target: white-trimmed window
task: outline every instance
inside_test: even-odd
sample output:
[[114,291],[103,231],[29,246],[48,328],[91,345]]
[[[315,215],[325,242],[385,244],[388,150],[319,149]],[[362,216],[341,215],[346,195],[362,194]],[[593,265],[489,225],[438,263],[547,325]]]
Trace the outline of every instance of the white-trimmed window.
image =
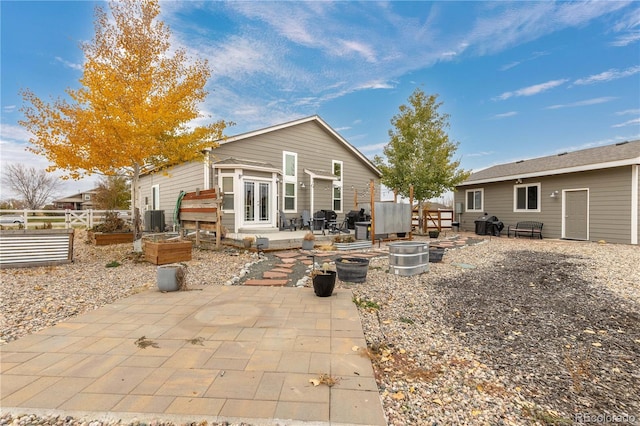
[[234,174],[220,174],[221,186],[221,191],[223,195],[222,210],[225,211],[232,212],[234,209]]
[[151,210],[159,210],[160,208],[160,197],[159,184],[158,184],[151,186],[152,194],[152,201]]
[[540,182],[535,184],[530,184],[514,185],[514,212],[540,212],[541,196],[541,186]]
[[89,194],[85,194],[84,196],[84,200],[86,201],[90,201],[91,199],[91,195]]
[[297,163],[297,153],[283,151],[283,192],[282,190],[283,198],[283,210],[286,212],[295,212],[297,209]]
[[484,203],[484,192],[483,188],[478,188],[476,189],[466,190],[466,212],[482,212],[484,209],[483,205]]
[[332,196],[333,202],[333,210],[337,212],[342,212],[342,206],[343,172],[343,162],[338,160],[332,160],[332,173],[338,178],[333,183],[333,192]]

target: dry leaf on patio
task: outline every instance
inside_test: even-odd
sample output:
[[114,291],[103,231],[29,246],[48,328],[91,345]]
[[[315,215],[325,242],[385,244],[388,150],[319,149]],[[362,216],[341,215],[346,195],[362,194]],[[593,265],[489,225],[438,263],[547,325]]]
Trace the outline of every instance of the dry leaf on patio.
[[313,384],[314,386],[318,386],[320,384],[320,380],[318,379],[309,379],[309,382]]
[[398,400],[406,399],[405,398],[405,396],[403,392],[399,391],[393,394],[392,393],[392,398]]

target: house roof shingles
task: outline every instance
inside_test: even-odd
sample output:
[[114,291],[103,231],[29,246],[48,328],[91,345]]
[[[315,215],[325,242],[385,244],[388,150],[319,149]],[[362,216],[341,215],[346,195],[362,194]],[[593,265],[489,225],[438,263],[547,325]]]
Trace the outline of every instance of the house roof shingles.
[[636,164],[640,164],[640,139],[616,144],[563,153],[549,156],[519,161],[497,165],[474,173],[464,182],[459,186],[463,186],[521,178],[545,176],[589,170],[594,170]]

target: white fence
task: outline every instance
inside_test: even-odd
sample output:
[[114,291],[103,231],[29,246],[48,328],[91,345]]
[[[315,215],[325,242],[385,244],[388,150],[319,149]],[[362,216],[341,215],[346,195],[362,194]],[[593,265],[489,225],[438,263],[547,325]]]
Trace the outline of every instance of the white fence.
[[[21,227],[28,228],[41,227],[50,223],[52,228],[65,228],[65,229],[86,227],[91,228],[100,223],[104,222],[106,213],[114,211],[110,210],[70,210],[0,210],[0,225],[5,228],[9,229],[13,229]],[[133,223],[133,216],[130,210],[116,210],[118,217],[129,223]],[[22,223],[15,223],[1,220],[1,216],[5,216],[18,217],[22,218]]]

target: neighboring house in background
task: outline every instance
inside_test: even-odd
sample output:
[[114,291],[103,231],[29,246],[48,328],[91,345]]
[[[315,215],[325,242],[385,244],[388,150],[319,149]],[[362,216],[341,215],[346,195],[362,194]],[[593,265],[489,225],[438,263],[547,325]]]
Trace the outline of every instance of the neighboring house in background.
[[640,239],[640,192],[640,140],[636,140],[560,154],[494,166],[472,174],[467,180],[457,187],[455,198],[456,218],[464,230],[471,231],[475,230],[475,220],[486,213],[497,218],[505,224],[505,228],[520,221],[535,221],[544,223],[542,231],[544,237],[595,241],[602,240],[615,243],[638,244]]
[[165,221],[168,226],[174,225],[174,211],[181,191],[189,192],[219,187],[223,195],[223,225],[231,232],[267,232],[277,230],[281,224],[280,211],[287,219],[299,219],[305,209],[312,216],[318,210],[333,210],[338,216],[338,221],[342,220],[345,214],[354,209],[357,199],[359,207],[370,206],[369,184],[372,179],[376,182],[375,201],[380,201],[380,172],[374,164],[318,116],[312,116],[220,140],[218,147],[209,151],[204,162],[189,162],[171,168],[167,174],[160,172],[141,176],[139,188],[139,205],[145,210],[161,210],[165,212]]
[[54,200],[53,203],[55,209],[83,210],[94,209],[94,204],[96,192],[96,188],[88,191],[76,194],[66,197]]

